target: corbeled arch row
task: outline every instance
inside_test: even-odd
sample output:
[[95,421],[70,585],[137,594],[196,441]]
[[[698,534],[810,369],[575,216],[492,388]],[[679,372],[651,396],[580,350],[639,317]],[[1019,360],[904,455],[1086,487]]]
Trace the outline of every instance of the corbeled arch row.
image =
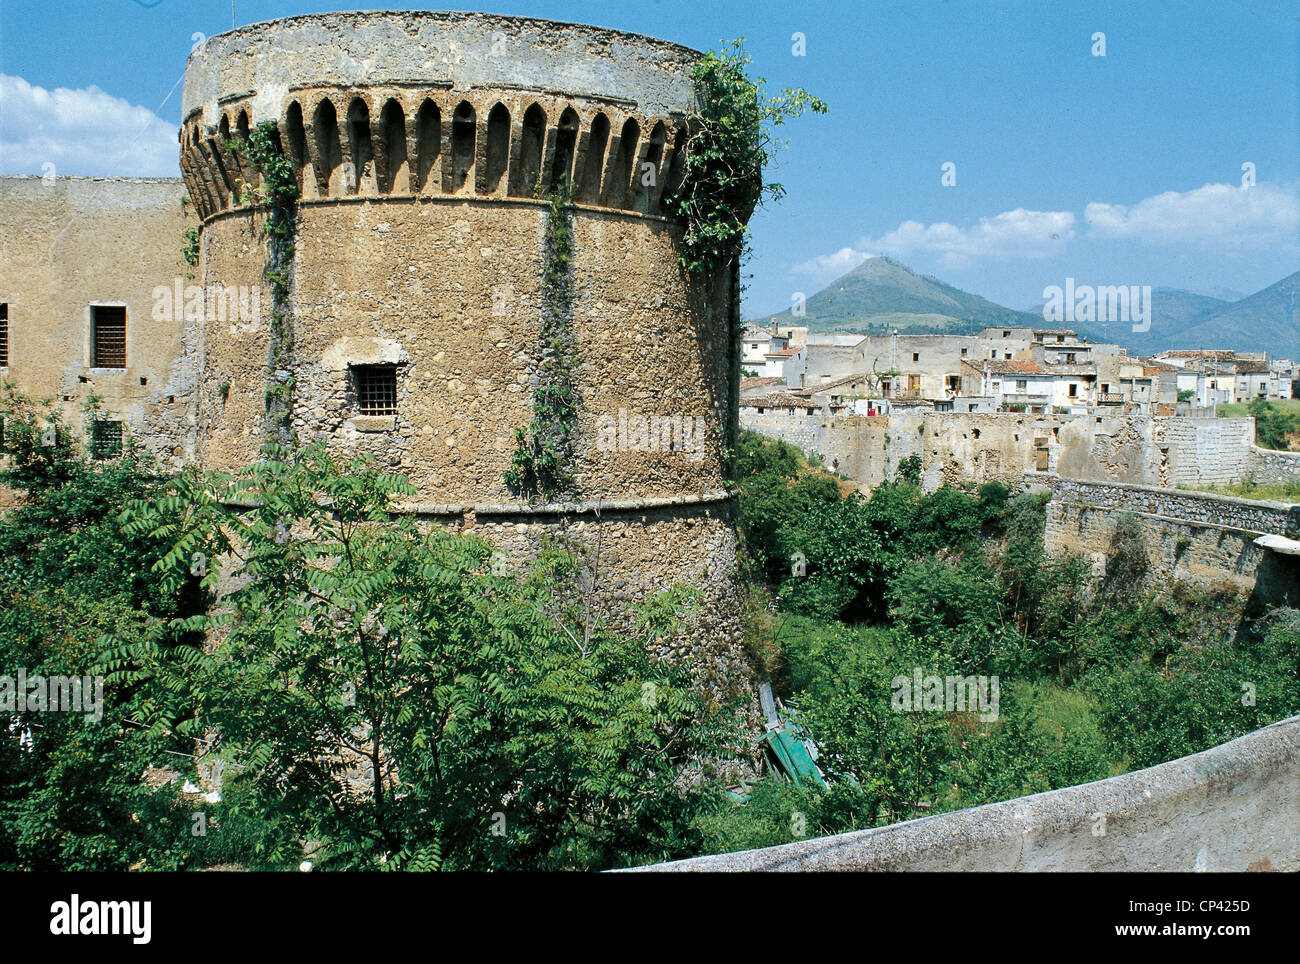
[[[298,89],[287,98],[276,126],[279,145],[293,165],[303,200],[382,195],[454,195],[535,198],[567,181],[578,204],[664,215],[663,200],[680,180],[685,133],[682,116],[644,118],[623,102],[520,91],[472,90],[468,93],[398,87],[346,90]],[[240,206],[247,186],[259,185],[259,172],[229,149],[232,136],[244,136],[263,119],[252,116],[252,95],[223,104],[216,127],[205,128],[196,109],[181,128],[181,169],[189,191],[203,219]]]

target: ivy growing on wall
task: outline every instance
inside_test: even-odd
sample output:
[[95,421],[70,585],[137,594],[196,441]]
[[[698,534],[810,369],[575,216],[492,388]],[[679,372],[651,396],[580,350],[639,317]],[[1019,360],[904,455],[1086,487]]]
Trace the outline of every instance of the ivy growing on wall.
[[[198,226],[192,226],[184,230],[181,254],[185,264],[192,268],[197,267],[199,261],[200,247],[200,230]],[[193,279],[193,273],[187,276]]]
[[754,210],[766,199],[779,200],[786,192],[779,182],[764,183],[763,171],[784,144],[774,136],[774,129],[807,111],[826,113],[827,103],[799,88],[785,88],[775,97],[766,96],[763,77],[749,77],[745,67],[751,62],[740,37],[719,52],[707,52],[691,71],[698,103],[687,119],[682,183],[668,203],[670,209],[686,226],[679,263],[688,274],[697,275],[720,269],[731,263],[742,252],[748,231],[747,223]]
[[576,357],[572,327],[573,277],[572,255],[573,249],[571,218],[572,196],[567,182],[543,196],[548,202],[544,250],[544,272],[542,290],[541,355],[533,397],[533,411],[529,426],[515,429],[515,449],[503,479],[512,492],[526,497],[552,499],[571,490],[572,435],[576,422],[577,396],[571,379]]
[[293,337],[289,306],[298,192],[292,164],[281,148],[275,123],[268,121],[258,125],[247,138],[233,137],[227,144],[233,153],[249,161],[261,175],[261,186],[241,182],[240,203],[263,207],[266,213],[261,232],[266,239],[268,255],[263,274],[271,290],[267,385],[264,394],[268,428],[284,442],[290,441],[291,429],[292,393],[295,380],[291,373]]

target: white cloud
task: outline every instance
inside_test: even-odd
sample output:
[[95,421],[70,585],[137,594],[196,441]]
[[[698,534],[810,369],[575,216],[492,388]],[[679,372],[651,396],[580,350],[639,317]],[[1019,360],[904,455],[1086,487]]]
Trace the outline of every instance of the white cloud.
[[804,274],[821,281],[829,281],[843,275],[875,255],[852,247],[844,247],[829,255],[817,256],[793,266],[792,271],[799,274]]
[[1220,183],[1209,184],[1186,192],[1169,191],[1146,198],[1131,206],[1094,202],[1086,205],[1085,216],[1092,237],[1108,239],[1132,239],[1157,243],[1198,242],[1247,247],[1267,247],[1282,243],[1295,244],[1300,226],[1300,201],[1294,188],[1288,189],[1264,181],[1249,187]]
[[858,246],[905,258],[919,254],[936,255],[948,262],[961,262],[978,257],[1044,257],[1060,253],[1068,242],[1075,237],[1075,215],[1068,211],[1033,211],[1020,208],[980,219],[976,225],[964,228],[943,221],[927,225],[914,221],[903,222],[898,228],[878,238],[864,237]]
[[177,127],[148,110],[95,88],[45,90],[16,76],[0,74],[0,174],[44,174],[46,163],[53,164],[56,175],[133,176],[179,176]]

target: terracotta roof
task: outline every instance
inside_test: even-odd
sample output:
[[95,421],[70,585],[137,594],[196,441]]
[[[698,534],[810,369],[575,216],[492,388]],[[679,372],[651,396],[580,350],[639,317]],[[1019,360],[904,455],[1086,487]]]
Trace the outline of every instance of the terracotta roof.
[[763,386],[786,382],[784,377],[767,377],[745,378],[740,381],[739,386],[740,390],[747,390]]
[[798,347],[790,348],[767,353],[765,357],[790,357],[798,354],[802,350],[802,346]]
[[805,391],[811,393],[817,393],[840,386],[857,382],[867,382],[870,376],[863,374],[853,374],[830,380],[820,384],[807,387]]
[[754,397],[740,400],[739,405],[743,407],[770,407],[774,408],[789,407],[803,408],[809,410],[816,410],[821,407],[818,403],[786,393],[775,393],[765,396]]
[[1033,375],[1049,374],[1049,372],[1033,361],[1016,361],[989,359],[987,360],[963,361],[963,364],[977,373],[987,371],[993,375],[1014,375],[1018,374]]
[[1268,364],[1262,361],[1235,359],[1236,374],[1269,374],[1269,369]]
[[1185,359],[1202,357],[1219,360],[1232,360],[1236,353],[1232,350],[1170,350],[1161,353],[1165,358],[1181,358]]
[[1145,375],[1151,375],[1163,372],[1177,372],[1183,370],[1178,367],[1160,361],[1156,359],[1144,358],[1141,360]]

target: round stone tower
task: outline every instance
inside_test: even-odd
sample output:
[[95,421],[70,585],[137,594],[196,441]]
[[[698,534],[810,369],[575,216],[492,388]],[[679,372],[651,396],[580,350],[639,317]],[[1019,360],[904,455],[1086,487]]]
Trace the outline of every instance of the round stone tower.
[[[189,56],[184,85],[180,167],[202,222],[199,270],[205,287],[261,289],[258,309],[242,317],[191,322],[187,346],[201,378],[196,405],[196,448],[203,467],[231,471],[256,460],[267,434],[268,388],[278,388],[287,408],[285,423],[302,443],[324,440],[339,457],[365,454],[411,480],[421,494],[409,511],[487,537],[510,553],[526,555],[549,533],[592,547],[591,583],[602,600],[618,602],[682,581],[705,589],[700,617],[680,642],[728,689],[748,688],[752,673],[739,638],[734,507],[724,481],[725,454],[735,442],[738,375],[736,275],[689,277],[677,265],[682,232],[663,204],[681,176],[684,122],[694,98],[690,70],[700,53],[660,40],[587,26],[479,14],[378,11],[311,15],[253,25],[210,38]],[[561,497],[526,496],[506,482],[519,428],[528,428],[556,339],[547,235],[555,216],[545,196],[562,184],[571,189],[568,303],[560,321],[577,416],[566,430],[569,480]],[[272,120],[300,188],[288,289],[289,359],[275,353],[263,212],[247,203],[261,176],[229,140]]]

